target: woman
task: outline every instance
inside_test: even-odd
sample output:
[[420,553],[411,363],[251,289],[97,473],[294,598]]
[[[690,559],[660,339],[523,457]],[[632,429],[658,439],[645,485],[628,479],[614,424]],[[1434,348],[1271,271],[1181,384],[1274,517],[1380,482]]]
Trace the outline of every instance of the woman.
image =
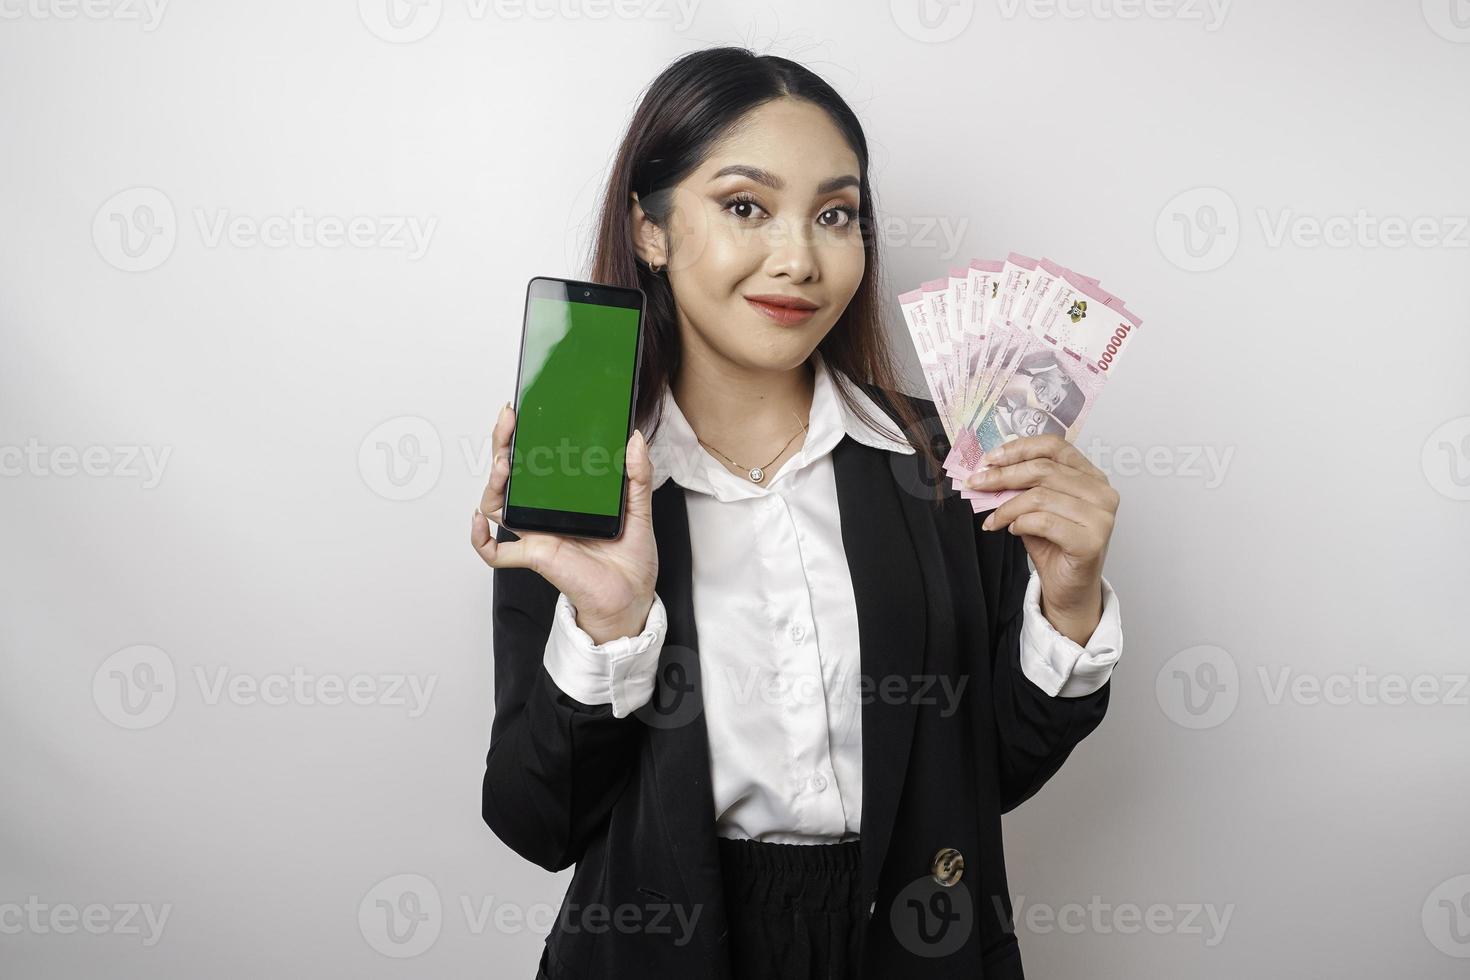
[[979,488],[1027,490],[988,515],[985,527],[937,468],[946,447],[931,401],[897,393],[894,362],[879,321],[879,274],[865,137],[852,111],[823,80],[791,61],[726,47],[684,56],[653,81],[634,115],[609,177],[593,259],[593,280],[643,287],[649,303],[635,432],[625,448],[629,487],[624,533],[612,542],[490,529],[501,514],[514,412],[507,404],[494,428],[495,468],[472,520],[471,544],[494,570],[495,710],[483,790],[483,819],[512,850],[550,871],[577,866],[540,962],[540,977],[919,977],[1022,976],[1001,850],[1000,815],[1032,796],[1103,717],[1121,640],[1116,597],[1100,574],[1119,496],[1079,451],[1054,436],[1013,441]]

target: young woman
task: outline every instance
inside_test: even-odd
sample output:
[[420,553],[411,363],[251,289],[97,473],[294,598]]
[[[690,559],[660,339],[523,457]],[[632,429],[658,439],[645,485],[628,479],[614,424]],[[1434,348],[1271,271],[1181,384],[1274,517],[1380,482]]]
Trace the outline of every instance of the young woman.
[[822,79],[792,61],[723,47],[682,57],[652,82],[635,113],[609,176],[590,278],[644,288],[649,302],[635,431],[626,448],[629,489],[624,532],[611,542],[490,528],[500,518],[515,414],[508,403],[494,427],[495,468],[472,520],[471,542],[494,574],[495,713],[483,790],[483,819],[512,850],[550,871],[577,865],[537,977],[560,978],[1022,977],[1002,854],[1001,815],[1033,795],[1103,717],[1121,641],[1117,598],[1101,574],[1119,497],[1096,466],[1056,435],[1011,441],[979,489],[1024,491],[981,519],[938,468],[947,447],[932,401],[903,394],[880,320],[880,279],[866,141],[854,113]]

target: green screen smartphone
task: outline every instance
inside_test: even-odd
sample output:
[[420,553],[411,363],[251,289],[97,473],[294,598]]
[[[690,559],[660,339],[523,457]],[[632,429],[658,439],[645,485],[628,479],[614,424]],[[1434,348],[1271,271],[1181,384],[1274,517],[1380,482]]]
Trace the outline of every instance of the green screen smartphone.
[[626,498],[625,459],[627,441],[632,433],[646,296],[640,289],[537,276],[528,283],[517,382],[516,423],[511,442],[511,464],[501,525],[515,531],[536,531],[608,539],[621,535]]

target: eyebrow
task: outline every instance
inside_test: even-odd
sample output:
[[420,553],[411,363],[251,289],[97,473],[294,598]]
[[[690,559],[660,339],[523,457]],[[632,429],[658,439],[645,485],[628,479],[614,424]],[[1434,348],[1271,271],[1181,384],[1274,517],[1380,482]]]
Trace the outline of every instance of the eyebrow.
[[[761,168],[742,164],[733,164],[722,168],[711,176],[711,182],[724,176],[735,175],[743,176],[776,190],[782,189],[785,185],[783,179]],[[860,187],[860,180],[855,176],[849,174],[830,178],[818,185],[817,195],[824,195],[848,186]]]

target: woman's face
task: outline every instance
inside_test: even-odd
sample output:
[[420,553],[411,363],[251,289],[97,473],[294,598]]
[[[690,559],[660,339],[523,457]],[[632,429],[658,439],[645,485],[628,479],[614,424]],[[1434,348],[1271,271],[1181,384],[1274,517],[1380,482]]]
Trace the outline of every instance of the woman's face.
[[[685,355],[707,353],[752,370],[789,370],[803,363],[835,323],[858,288],[866,263],[859,223],[858,159],[825,111],[799,99],[783,98],[753,109],[675,190],[667,239],[633,211],[640,255],[653,264],[666,264],[678,312]],[[804,300],[815,306],[806,316],[782,317],[750,299],[759,295]]]

